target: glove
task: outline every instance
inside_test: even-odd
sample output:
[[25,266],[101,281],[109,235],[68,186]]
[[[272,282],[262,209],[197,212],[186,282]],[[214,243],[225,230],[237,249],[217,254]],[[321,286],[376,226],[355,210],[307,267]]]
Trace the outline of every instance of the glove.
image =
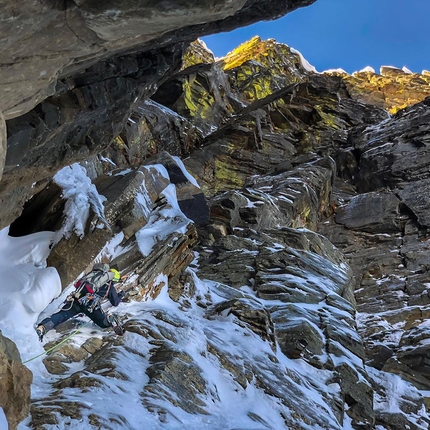
[[122,299],[125,295],[125,292],[124,291],[120,291],[118,294],[119,299],[122,300]]

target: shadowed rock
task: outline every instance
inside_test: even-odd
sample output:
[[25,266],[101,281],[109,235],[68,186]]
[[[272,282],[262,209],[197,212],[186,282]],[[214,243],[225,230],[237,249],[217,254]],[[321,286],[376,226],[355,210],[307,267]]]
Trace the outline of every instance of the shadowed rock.
[[27,416],[30,410],[30,387],[33,377],[32,373],[27,367],[22,364],[21,358],[18,350],[15,344],[10,339],[3,336],[0,331],[0,406],[2,407],[8,423],[10,430],[15,430],[20,422]]

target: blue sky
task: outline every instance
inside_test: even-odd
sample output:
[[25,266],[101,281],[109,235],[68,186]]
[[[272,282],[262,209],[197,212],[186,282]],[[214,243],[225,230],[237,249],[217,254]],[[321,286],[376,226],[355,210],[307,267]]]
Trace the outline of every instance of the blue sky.
[[318,0],[313,5],[299,9],[276,21],[262,22],[230,32],[204,37],[204,41],[217,57],[223,56],[245,41],[256,35],[264,39],[273,38],[300,51],[309,62],[319,71],[335,68],[341,68],[351,73],[370,65],[378,72],[381,65],[389,65],[401,68],[405,66],[414,72],[420,72],[424,69],[430,70],[430,34],[428,30],[430,21],[430,0]]

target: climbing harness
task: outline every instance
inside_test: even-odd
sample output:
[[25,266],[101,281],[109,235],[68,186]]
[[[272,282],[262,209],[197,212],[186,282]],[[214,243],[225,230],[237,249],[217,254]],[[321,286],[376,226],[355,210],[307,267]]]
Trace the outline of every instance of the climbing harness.
[[[110,281],[107,289],[104,295],[102,296],[96,293],[86,281],[84,281],[78,285],[77,289],[69,295],[66,299],[65,303],[70,302],[70,307],[63,310],[70,310],[73,305],[74,300],[76,299],[78,303],[86,308],[88,312],[92,313],[95,309],[100,308],[102,303],[108,296],[112,283],[112,281]],[[87,291],[83,296],[82,293],[86,291]]]

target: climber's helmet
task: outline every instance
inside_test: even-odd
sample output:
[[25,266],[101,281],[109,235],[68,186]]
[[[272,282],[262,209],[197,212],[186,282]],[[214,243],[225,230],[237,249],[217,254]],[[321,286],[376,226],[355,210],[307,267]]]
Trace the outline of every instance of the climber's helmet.
[[110,272],[113,272],[114,276],[112,280],[114,281],[112,282],[119,282],[120,278],[120,273],[116,269],[112,269],[111,267]]

